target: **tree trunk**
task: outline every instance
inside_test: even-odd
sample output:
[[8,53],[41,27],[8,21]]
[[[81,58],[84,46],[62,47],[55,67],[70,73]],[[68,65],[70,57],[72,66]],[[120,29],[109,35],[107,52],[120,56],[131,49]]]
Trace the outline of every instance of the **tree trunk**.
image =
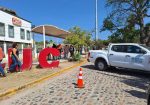
[[141,44],[145,44],[146,43],[145,38],[145,36],[144,27],[140,27],[140,42]]
[[146,32],[145,32],[147,39],[146,45],[149,46],[150,46],[150,26],[145,28]]
[[144,27],[144,23],[143,16],[140,16],[139,21],[140,19],[139,23],[140,21],[139,26],[140,24],[140,43],[142,44],[146,44],[146,37]]

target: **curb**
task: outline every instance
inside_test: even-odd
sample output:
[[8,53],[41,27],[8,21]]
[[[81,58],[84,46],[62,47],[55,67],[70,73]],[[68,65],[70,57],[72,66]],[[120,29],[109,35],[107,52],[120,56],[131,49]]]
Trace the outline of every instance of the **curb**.
[[2,97],[14,94],[18,91],[30,86],[44,81],[44,80],[49,79],[53,77],[57,76],[68,71],[73,68],[80,66],[83,64],[87,63],[87,61],[83,60],[85,61],[83,61],[80,63],[74,65],[70,67],[66,68],[63,69],[58,72],[52,74],[45,77],[43,77],[37,80],[33,81],[21,86],[17,87],[18,88],[9,89],[5,92],[0,94],[0,98],[2,98]]

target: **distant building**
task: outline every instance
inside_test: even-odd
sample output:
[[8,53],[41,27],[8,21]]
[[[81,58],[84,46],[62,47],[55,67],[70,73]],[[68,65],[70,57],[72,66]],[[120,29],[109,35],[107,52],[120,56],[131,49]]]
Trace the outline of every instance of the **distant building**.
[[30,21],[24,19],[18,16],[15,11],[10,10],[6,8],[0,7],[0,45],[3,49],[5,54],[7,54],[7,49],[11,47],[13,42],[18,42],[19,44],[19,49],[21,53],[22,49],[28,46],[28,44],[32,44],[33,41],[31,31],[32,26]]

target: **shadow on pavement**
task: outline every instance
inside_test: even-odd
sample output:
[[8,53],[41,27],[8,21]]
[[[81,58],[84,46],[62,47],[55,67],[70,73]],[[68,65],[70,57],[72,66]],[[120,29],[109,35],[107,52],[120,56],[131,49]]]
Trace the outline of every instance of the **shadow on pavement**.
[[121,80],[119,81],[129,86],[134,87],[135,87],[134,89],[130,90],[126,90],[124,91],[131,94],[131,95],[136,97],[145,99],[146,97],[146,93],[135,90],[136,88],[143,89],[145,91],[147,90],[150,79],[150,72],[141,71],[137,70],[121,69],[110,69],[106,71],[100,71],[95,69],[94,65],[85,65],[81,67],[84,68],[96,71],[98,71],[96,72],[104,75],[111,76],[116,78],[120,78]]
[[[103,71],[104,72],[109,73],[113,73],[122,75],[126,75],[131,76],[138,77],[142,78],[141,77],[145,78],[149,78],[150,80],[150,72],[146,72],[138,70],[134,70],[124,69],[108,69],[107,71]],[[94,65],[85,65],[80,67],[85,68],[87,68],[88,69],[97,71],[102,72],[102,71],[98,70],[95,69]]]
[[144,79],[140,78],[137,78],[133,79],[125,79],[119,82],[122,82],[132,87],[135,87],[140,89],[147,90],[149,82],[149,80]]
[[85,65],[80,67],[85,68],[93,70],[96,70],[94,66],[95,65]]
[[140,98],[145,99],[146,99],[146,93],[144,92],[139,91],[135,90],[130,90],[132,91],[124,91],[132,95],[132,96],[142,99]]
[[35,66],[37,67],[35,68],[39,69],[43,69],[42,68],[39,64]]
[[78,84],[76,83],[71,83],[75,86]]

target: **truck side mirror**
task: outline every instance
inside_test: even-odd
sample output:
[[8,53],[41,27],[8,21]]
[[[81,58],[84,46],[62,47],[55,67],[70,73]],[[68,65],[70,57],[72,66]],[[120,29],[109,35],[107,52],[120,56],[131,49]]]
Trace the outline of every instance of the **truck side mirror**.
[[140,53],[141,51],[141,54],[146,54],[147,52],[145,50],[141,49]]

